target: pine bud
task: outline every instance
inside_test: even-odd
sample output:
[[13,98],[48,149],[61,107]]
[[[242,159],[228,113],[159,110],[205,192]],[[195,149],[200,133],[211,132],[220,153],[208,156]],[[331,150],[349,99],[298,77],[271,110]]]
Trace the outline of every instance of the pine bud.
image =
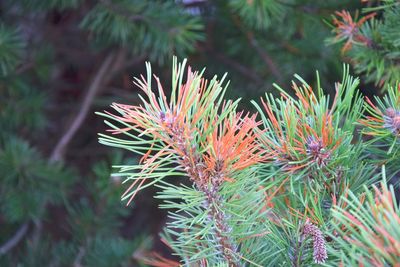
[[306,223],[303,230],[304,235],[308,235],[312,236],[313,240],[313,258],[315,263],[319,264],[324,263],[327,258],[328,258],[327,253],[325,241],[324,237],[322,233],[317,226],[314,225],[310,223]]
[[384,116],[383,117],[384,121],[384,125],[383,125],[385,128],[390,130],[393,134],[400,135],[400,112],[392,108],[388,108],[386,111]]

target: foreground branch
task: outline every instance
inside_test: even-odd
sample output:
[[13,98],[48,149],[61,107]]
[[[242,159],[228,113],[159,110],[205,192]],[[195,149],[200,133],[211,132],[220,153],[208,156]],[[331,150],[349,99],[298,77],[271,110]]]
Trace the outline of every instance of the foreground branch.
[[[219,188],[223,180],[223,176],[217,168],[214,176],[209,175],[200,156],[196,155],[196,152],[188,146],[186,141],[184,138],[183,129],[174,125],[170,125],[171,134],[171,143],[176,144],[183,153],[183,156],[180,163],[186,170],[190,178],[195,184],[198,190],[200,190],[206,197],[204,208],[208,211],[208,217],[211,223],[215,224],[215,233],[218,246],[223,257],[230,267],[234,267],[239,266],[238,261],[236,258],[237,248],[229,237],[231,231],[227,221],[227,217],[220,208],[217,208],[222,206],[220,194],[218,194]],[[211,182],[211,186],[209,186],[209,181]]]
[[237,252],[237,248],[229,237],[231,231],[229,226],[227,223],[227,219],[226,215],[217,205],[221,205],[221,198],[218,194],[216,189],[211,189],[203,192],[206,196],[206,208],[209,212],[208,213],[209,219],[216,225],[215,233],[217,241],[224,259],[225,259],[229,266],[232,267],[240,266],[236,257]]

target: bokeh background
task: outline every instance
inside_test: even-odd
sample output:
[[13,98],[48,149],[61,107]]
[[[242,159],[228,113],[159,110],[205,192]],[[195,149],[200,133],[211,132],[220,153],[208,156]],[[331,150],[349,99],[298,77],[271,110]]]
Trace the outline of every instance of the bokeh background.
[[[241,108],[252,109],[249,100],[258,99],[266,92],[276,93],[272,86],[274,82],[289,90],[293,74],[298,73],[312,85],[316,82],[315,70],[318,70],[323,85],[328,92],[334,90],[334,82],[340,80],[343,58],[340,47],[329,45],[327,40],[333,37],[330,25],[334,11],[345,9],[353,12],[361,7],[361,1],[313,0],[180,0],[173,1],[114,0],[1,0],[0,5],[0,266],[144,266],[143,258],[153,252],[168,256],[170,250],[160,241],[159,234],[168,220],[165,212],[157,208],[159,201],[154,198],[154,188],[143,191],[128,208],[119,198],[126,187],[118,176],[112,176],[112,165],[139,161],[138,155],[105,147],[97,143],[97,133],[106,131],[103,120],[93,112],[106,110],[112,102],[139,104],[138,89],[132,83],[133,77],[145,73],[145,61],[149,61],[167,89],[170,82],[173,54],[181,60],[187,58],[190,65],[197,70],[207,66],[206,76],[222,75],[227,71],[230,82],[228,98],[242,97]],[[374,90],[374,84],[362,84],[367,90]]]

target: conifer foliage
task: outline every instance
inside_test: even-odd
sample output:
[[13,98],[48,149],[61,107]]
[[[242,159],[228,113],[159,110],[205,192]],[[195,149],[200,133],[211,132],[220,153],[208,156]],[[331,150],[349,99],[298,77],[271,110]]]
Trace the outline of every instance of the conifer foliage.
[[[276,85],[281,94],[278,98],[268,94],[260,100],[262,105],[253,102],[259,114],[250,114],[237,111],[238,101],[223,100],[227,87],[215,77],[209,82],[203,77],[204,73],[185,68],[186,60],[180,64],[174,59],[171,94],[167,97],[160,78],[152,75],[151,68],[147,63],[147,77],[135,78],[135,84],[143,91],[142,104],[134,106],[113,103],[112,108],[116,111],[100,113],[109,127],[108,134],[100,134],[99,140],[102,144],[123,148],[142,155],[139,165],[120,166],[118,175],[126,177],[124,183],[131,183],[122,197],[129,204],[139,191],[153,185],[160,189],[156,196],[164,201],[159,207],[169,209],[169,219],[162,237],[180,259],[180,264],[188,266],[304,266],[323,264],[345,264],[354,259],[343,256],[353,252],[353,245],[365,242],[358,250],[373,249],[385,255],[383,260],[377,256],[365,257],[365,264],[395,262],[393,252],[398,253],[398,236],[393,236],[390,227],[400,226],[396,216],[397,204],[387,192],[385,179],[381,184],[383,194],[376,184],[376,202],[370,197],[369,207],[356,216],[346,212],[347,208],[357,207],[358,195],[365,197],[365,189],[375,185],[381,178],[378,169],[382,164],[371,151],[378,149],[375,140],[364,141],[364,135],[381,135],[390,147],[390,153],[381,153],[385,164],[390,165],[391,154],[398,149],[397,111],[399,87],[391,88],[384,100],[377,99],[378,109],[371,100],[363,101],[358,88],[359,80],[350,76],[348,66],[345,66],[342,81],[335,84],[336,93],[331,100],[318,82],[315,90],[299,76],[295,76],[300,84],[292,82],[294,95]],[[343,236],[355,226],[363,228],[373,227],[375,221],[362,221],[363,216],[372,216],[386,224],[359,236],[353,230],[354,238]],[[393,210],[395,215],[376,213],[382,205]],[[179,185],[173,180],[185,175],[187,180]],[[368,238],[381,242],[378,248],[373,248]],[[361,134],[357,125],[363,126]],[[364,112],[373,114],[362,117]]]
[[[398,266],[400,252],[398,190],[400,155],[400,71],[399,0],[365,1],[303,0],[4,0],[0,2],[0,266],[162,266]],[[175,56],[188,59],[193,67],[188,67],[186,59],[179,63]],[[198,66],[207,66],[207,70],[197,71]],[[342,67],[341,58],[351,65]],[[131,83],[132,73],[134,77],[135,90]],[[361,79],[350,76],[354,71]]]
[[[66,156],[70,141],[76,133],[68,134],[71,128],[79,129],[71,124],[75,113],[86,118],[95,95],[117,75],[146,57],[162,65],[166,57],[173,53],[184,56],[195,48],[195,43],[203,39],[202,26],[199,17],[189,15],[179,3],[160,1],[135,1],[27,0],[13,1],[0,1],[0,266],[130,266],[139,263],[131,256],[137,251],[145,251],[151,244],[151,238],[144,237],[144,231],[134,237],[120,234],[130,210],[124,208],[118,200],[121,188],[116,180],[112,180],[109,166],[114,159],[118,162],[125,161],[120,153],[97,158],[95,164],[84,156],[85,167],[81,168]],[[85,109],[70,104],[71,97],[82,95],[92,96]],[[66,142],[64,138],[69,135],[70,140]]]
[[346,207],[342,208],[338,207],[332,212],[337,221],[336,225],[337,233],[336,239],[341,252],[341,261],[344,266],[353,266],[360,264],[367,266],[397,266],[400,261],[399,232],[400,216],[399,205],[394,192],[393,186],[388,187],[385,179],[378,185],[374,186],[370,189],[366,189],[361,199],[351,193],[346,201]]
[[399,15],[400,17],[400,3],[396,0],[392,0],[376,1],[381,3],[377,4],[372,1],[363,1],[366,5],[359,19],[357,14],[353,17],[348,11],[344,10],[336,12],[333,20],[335,37],[330,40],[331,43],[344,43],[342,50],[343,54],[348,56],[353,64],[356,72],[365,75],[365,80],[377,84],[386,89],[388,85],[392,85],[400,79],[400,66],[399,62],[400,54],[400,32],[398,29],[400,26]]
[[[111,127],[110,132],[118,136],[125,135],[124,139],[108,135],[100,135],[100,143],[127,149],[144,155],[141,160],[142,165],[122,167],[120,172],[132,183],[123,196],[131,201],[138,191],[153,184],[158,185],[162,190],[158,197],[165,200],[163,207],[174,210],[170,215],[173,220],[167,227],[167,233],[175,237],[170,243],[173,249],[186,251],[179,255],[189,263],[205,264],[213,266],[224,262],[231,266],[238,266],[247,259],[242,256],[246,253],[242,244],[246,242],[249,234],[257,234],[260,226],[256,223],[266,215],[263,209],[263,189],[259,189],[263,180],[256,176],[254,168],[262,159],[263,150],[259,146],[255,130],[258,124],[254,116],[237,111],[237,102],[223,100],[226,87],[215,77],[210,81],[205,80],[200,72],[193,72],[188,68],[185,81],[185,62],[178,64],[174,61],[171,96],[167,98],[159,79],[155,77],[158,95],[152,92],[152,74],[149,64],[147,68],[147,78],[136,79],[136,83],[144,92],[143,102],[141,106],[112,105],[119,115],[103,113],[107,118],[106,123]],[[188,176],[192,186],[174,186],[164,178],[177,175]],[[135,174],[134,169],[140,169]]]

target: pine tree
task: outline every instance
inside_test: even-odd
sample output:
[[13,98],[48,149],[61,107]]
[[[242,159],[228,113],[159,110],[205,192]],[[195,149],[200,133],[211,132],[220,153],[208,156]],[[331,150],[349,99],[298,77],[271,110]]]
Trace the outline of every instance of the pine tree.
[[[397,191],[399,115],[398,16],[399,2],[392,0],[379,1],[235,0],[167,1],[119,0],[4,0],[0,5],[0,266],[294,266],[331,265],[354,266],[360,262],[366,266],[396,265],[398,253],[398,215],[395,197]],[[143,73],[143,60],[149,60],[158,76],[154,79],[149,63],[146,77],[138,76],[134,81],[142,96],[127,90],[133,73]],[[104,133],[99,118],[91,114],[112,102],[114,111],[101,112],[110,131]],[[361,79],[350,76],[353,71],[345,64],[340,83],[341,59],[349,62]],[[100,131],[100,143],[117,148],[113,152],[96,144],[94,135]],[[188,57],[193,69],[175,59],[171,65],[173,55],[183,58]],[[364,99],[365,87],[374,95]],[[343,45],[326,46],[325,40]],[[206,65],[207,71],[193,71]],[[152,209],[158,203],[162,212]],[[299,73],[291,84],[292,73]],[[333,36],[326,21],[332,24]]]

